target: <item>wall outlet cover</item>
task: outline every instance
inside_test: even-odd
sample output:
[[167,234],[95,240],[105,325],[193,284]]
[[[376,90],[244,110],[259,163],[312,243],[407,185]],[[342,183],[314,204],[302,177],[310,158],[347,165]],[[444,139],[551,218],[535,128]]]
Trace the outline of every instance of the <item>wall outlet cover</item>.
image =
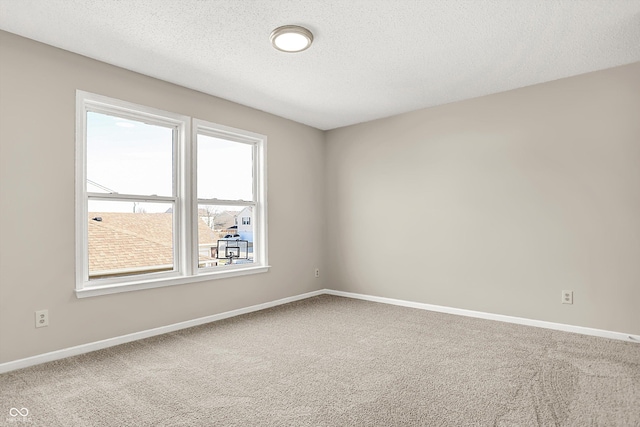
[[49,325],[49,321],[48,310],[40,310],[35,312],[35,326],[36,328],[45,327]]
[[562,293],[562,303],[565,304],[573,304],[573,291],[567,290],[563,290]]

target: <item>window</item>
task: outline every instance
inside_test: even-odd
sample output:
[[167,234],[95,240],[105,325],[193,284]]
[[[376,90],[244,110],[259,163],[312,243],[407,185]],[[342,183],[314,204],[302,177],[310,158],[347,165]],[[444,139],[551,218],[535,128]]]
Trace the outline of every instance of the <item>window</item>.
[[[259,169],[261,154],[259,140],[247,134],[242,134],[232,131],[226,131],[212,124],[199,120],[194,120],[194,133],[197,169],[197,215],[203,217],[210,226],[206,233],[198,232],[199,269],[208,269],[212,267],[252,265],[259,261],[261,252],[260,247],[263,243],[263,234],[257,231],[263,227],[259,221],[264,215],[257,215],[252,225],[251,219],[264,203],[264,191],[259,183],[263,180],[254,178],[260,176]],[[238,217],[242,218],[242,225],[238,225]],[[216,254],[208,258],[207,254]]]
[[[265,164],[266,137],[256,134],[84,92],[77,91],[76,225],[77,229],[77,295],[87,296],[176,284],[267,271],[266,234]],[[239,215],[243,225],[238,225]]]

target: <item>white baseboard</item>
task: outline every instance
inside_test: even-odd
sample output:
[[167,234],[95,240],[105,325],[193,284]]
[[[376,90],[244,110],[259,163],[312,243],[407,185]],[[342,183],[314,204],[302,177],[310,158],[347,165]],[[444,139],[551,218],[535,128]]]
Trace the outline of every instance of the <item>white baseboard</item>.
[[253,312],[324,294],[325,290],[319,290],[311,292],[281,299],[244,308],[173,324],[116,337],[63,349],[13,361],[2,363],[0,365],[0,374],[3,373],[73,356],[155,336],[212,322]]
[[631,342],[640,343],[640,336],[617,332],[516,317],[455,308],[395,299],[327,289],[323,289],[235,310],[178,323],[121,336],[63,349],[5,363],[0,363],[0,374],[7,372],[102,349],[179,330],[249,313],[325,294],[401,306],[451,314],[532,326],[607,338]]
[[590,328],[531,319],[462,309],[415,302],[348,292],[325,289],[323,293],[327,294],[370,301],[425,310],[498,321],[556,330],[606,338],[638,343],[640,343],[640,336],[624,333]]

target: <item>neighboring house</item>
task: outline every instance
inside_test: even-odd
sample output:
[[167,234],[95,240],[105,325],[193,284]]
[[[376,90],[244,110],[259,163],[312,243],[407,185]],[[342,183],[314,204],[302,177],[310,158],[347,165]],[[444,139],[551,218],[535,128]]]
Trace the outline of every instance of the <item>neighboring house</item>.
[[[91,278],[102,278],[111,276],[133,274],[143,271],[149,272],[171,270],[173,266],[173,243],[172,239],[173,215],[169,213],[103,213],[89,212],[88,237],[89,273]],[[217,241],[214,231],[210,229],[204,221],[199,221],[198,226],[200,265],[215,265],[215,249]]]
[[248,206],[238,213],[237,217],[238,223],[237,228],[237,232],[240,236],[240,240],[246,240],[253,243],[253,220],[253,210],[251,206]]
[[235,234],[237,229],[238,221],[238,211],[230,211],[216,212],[201,208],[199,211],[199,216],[203,222],[216,232],[219,237],[222,237],[227,234]]

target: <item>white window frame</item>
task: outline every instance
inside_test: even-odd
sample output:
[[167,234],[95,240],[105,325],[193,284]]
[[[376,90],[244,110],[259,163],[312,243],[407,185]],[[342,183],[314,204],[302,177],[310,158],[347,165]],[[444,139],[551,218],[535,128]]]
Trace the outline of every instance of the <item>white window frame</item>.
[[[196,119],[186,116],[78,90],[76,95],[76,294],[78,298],[175,285],[265,272],[269,269],[267,254],[266,158],[267,136]],[[250,264],[198,268],[198,219],[196,142],[198,132],[208,134],[212,133],[220,137],[254,145],[254,199],[247,204],[254,206],[256,221],[254,232],[254,262]],[[87,114],[90,111],[174,128],[174,187],[172,196],[145,196],[109,193],[92,193],[87,191],[86,141],[87,129]],[[174,203],[174,270],[170,271],[89,280],[88,261],[88,199],[101,200]]]
[[[198,210],[198,205],[203,204],[215,206],[236,206],[241,207],[252,206],[255,220],[253,248],[254,252],[254,264],[243,264],[198,268],[198,258],[194,258],[194,266],[201,274],[208,272],[215,268],[231,271],[247,269],[247,265],[267,265],[266,202],[266,136],[246,131],[241,131],[237,129],[198,119],[193,119],[192,138],[194,150],[192,170],[193,174],[192,197],[194,201],[193,210],[194,219],[197,220]],[[249,201],[213,199],[197,199],[197,147],[197,137],[200,134],[252,146],[253,160],[253,199]],[[193,228],[194,249],[197,254],[198,248],[197,227]]]

